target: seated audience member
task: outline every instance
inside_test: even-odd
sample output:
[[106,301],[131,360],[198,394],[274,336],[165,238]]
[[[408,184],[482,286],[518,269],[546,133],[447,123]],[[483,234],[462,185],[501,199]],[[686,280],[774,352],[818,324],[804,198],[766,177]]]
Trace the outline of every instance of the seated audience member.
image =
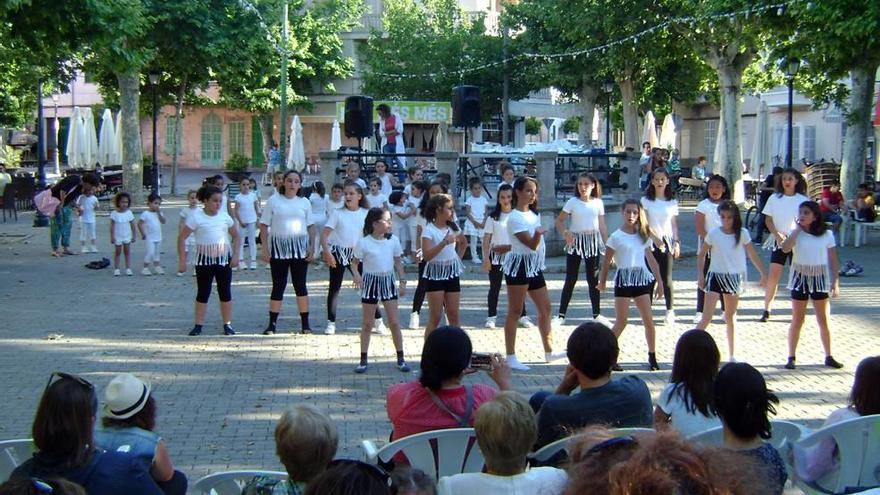
[[[386,398],[386,410],[393,427],[392,440],[431,430],[473,426],[474,413],[483,403],[492,399],[497,392],[495,388],[480,384],[463,384],[463,377],[469,369],[472,347],[470,339],[460,327],[445,326],[437,328],[425,340],[421,356],[420,374],[418,381],[393,385],[389,388]],[[495,357],[493,369],[489,375],[501,391],[510,390],[510,367],[499,357]]]
[[706,331],[695,329],[684,333],[677,342],[670,382],[660,394],[654,413],[654,428],[659,431],[671,427],[684,437],[720,426],[720,421],[714,411],[713,400],[713,383],[719,367],[720,355],[713,337]]
[[276,452],[290,479],[282,481],[265,477],[258,477],[248,483],[242,491],[242,495],[297,495],[305,492],[307,484],[325,470],[335,455],[338,447],[338,434],[334,423],[326,416],[310,405],[298,405],[284,412],[275,428]]
[[376,466],[355,460],[339,459],[331,462],[326,469],[308,484],[305,495],[390,495],[391,480],[389,475]]
[[526,399],[515,392],[502,392],[492,400],[483,404],[477,411],[474,426],[478,444],[485,459],[485,473],[464,473],[441,478],[438,483],[438,494],[443,495],[504,495],[512,493],[541,493],[547,495],[561,494],[567,480],[565,471],[551,467],[538,467],[527,470],[527,455],[537,439],[537,431],[535,415]]
[[[863,416],[880,414],[880,356],[866,358],[860,362],[856,370],[854,382],[851,392],[849,406],[836,410],[830,414],[823,425],[823,427],[835,424],[847,420]],[[827,437],[816,445],[806,449],[795,448],[794,452],[796,472],[801,479],[808,482],[819,479],[835,469],[838,463],[838,446],[833,438]]]
[[714,398],[715,408],[724,429],[724,445],[728,448],[742,453],[757,459],[764,472],[758,478],[769,482],[773,490],[765,493],[782,494],[787,475],[784,463],[776,448],[763,440],[771,438],[771,427],[768,414],[777,414],[774,405],[779,402],[778,398],[767,390],[766,383],[760,372],[747,363],[727,363],[719,372],[714,383]]
[[[567,356],[570,363],[560,384],[554,393],[538,392],[531,397],[530,402],[534,410],[538,412],[538,448],[558,439],[569,435],[573,430],[592,424],[602,423],[615,427],[651,427],[653,423],[651,397],[645,382],[636,376],[626,376],[618,380],[611,380],[611,370],[617,361],[619,351],[618,342],[614,334],[606,325],[593,321],[589,321],[574,329],[567,342]],[[573,391],[579,387],[581,391],[572,395]]]
[[437,489],[434,479],[421,470],[404,466],[395,469],[391,474],[391,495],[437,495]]
[[699,156],[696,164],[691,170],[691,178],[703,181],[705,181],[707,177],[707,173],[706,164],[707,161],[705,156]]
[[52,374],[40,401],[34,420],[32,432],[36,451],[33,456],[15,469],[10,476],[10,480],[53,477],[63,478],[80,485],[91,495],[163,495],[162,491],[151,477],[148,469],[135,456],[96,448],[94,440],[94,425],[98,405],[94,386],[86,380],[75,375],[57,372]]
[[174,468],[164,441],[158,434],[154,433],[157,409],[150,385],[131,374],[126,373],[117,376],[109,383],[105,392],[105,403],[103,410],[102,426],[95,430],[95,441],[98,446],[109,451],[123,452],[136,457],[150,473],[161,489],[168,495],[185,495],[187,488],[187,479],[185,475]]
[[661,432],[655,435],[626,436],[614,438],[607,431],[604,437],[598,429],[591,434],[586,435],[572,447],[572,461],[569,466],[569,482],[564,495],[651,495],[664,494],[711,495],[717,494],[740,495],[768,494],[766,483],[750,475],[758,465],[755,460],[739,453],[711,448],[699,448],[673,432]]
[[85,489],[75,483],[59,478],[30,478],[13,481],[8,481],[0,485],[0,495],[43,495],[47,494],[58,495],[87,495]]
[[865,222],[874,222],[876,218],[874,191],[868,183],[863,183],[858,186],[855,197],[850,203],[850,207],[854,212],[854,217],[856,221]]
[[820,203],[820,210],[823,216],[824,221],[832,224],[832,229],[836,232],[843,220],[843,216],[846,212],[846,202],[840,190],[840,180],[833,179],[828,187],[823,188]]

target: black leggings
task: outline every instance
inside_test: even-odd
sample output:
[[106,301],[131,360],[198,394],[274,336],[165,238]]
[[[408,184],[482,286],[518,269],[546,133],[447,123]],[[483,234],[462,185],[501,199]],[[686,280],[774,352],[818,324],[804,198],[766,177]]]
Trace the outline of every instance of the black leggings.
[[654,257],[658,264],[660,274],[664,287],[664,297],[667,311],[673,309],[673,283],[672,279],[673,259],[673,252],[667,244],[665,252],[661,252],[655,245],[652,250]]
[[195,265],[197,289],[196,301],[203,304],[208,302],[213,282],[215,277],[218,296],[221,302],[228,302],[232,300],[231,291],[231,286],[232,272],[229,263],[222,265],[217,264],[207,265]]
[[412,313],[420,313],[423,304],[426,292],[425,284],[422,277],[426,263],[424,260],[418,264],[418,282],[413,296]]
[[303,297],[308,295],[307,284],[307,278],[308,262],[303,258],[297,258],[283,259],[271,258],[270,263],[272,282],[272,290],[270,299],[274,301],[282,301],[287,284],[289,271],[293,287],[297,297]]
[[[336,261],[336,268],[329,268],[329,288],[327,298],[327,318],[329,322],[336,322],[336,314],[338,295],[342,285],[345,272],[351,272],[350,264],[343,266],[341,261],[335,251],[333,255]],[[375,315],[376,320],[382,317],[377,304]],[[362,273],[362,263],[359,263],[359,272]]]
[[578,278],[578,274],[582,259],[585,263],[585,268],[589,294],[592,308],[592,316],[595,317],[600,314],[600,293],[597,287],[600,264],[600,257],[597,255],[586,258],[582,258],[576,254],[567,254],[566,259],[566,273],[564,285],[562,290],[558,315],[565,315],[573,293]]
[[[493,317],[497,316],[497,308],[501,286],[503,278],[503,273],[501,265],[490,264],[489,280],[490,286],[488,296],[488,316]],[[526,316],[526,307],[524,302],[521,316]]]

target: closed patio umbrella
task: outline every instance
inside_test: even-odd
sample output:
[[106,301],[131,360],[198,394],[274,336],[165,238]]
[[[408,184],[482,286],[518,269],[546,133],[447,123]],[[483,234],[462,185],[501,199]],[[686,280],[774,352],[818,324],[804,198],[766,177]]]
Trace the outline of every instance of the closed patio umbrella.
[[677,148],[678,127],[676,124],[676,120],[673,113],[670,113],[665,116],[661,129],[661,133],[659,139],[659,147],[666,149],[673,149]]
[[68,165],[72,168],[81,168],[83,161],[79,149],[84,139],[79,138],[82,131],[82,126],[81,111],[79,107],[74,107],[73,112],[70,118],[66,149],[66,153]]
[[116,146],[116,133],[111,110],[105,109],[102,116],[100,135],[98,146],[97,160],[103,168],[109,165],[116,165],[120,163],[118,149]]
[[116,114],[115,125],[115,139],[116,147],[118,155],[118,164],[123,164],[123,133],[121,123],[121,110]]
[[448,123],[444,121],[440,121],[438,127],[438,132],[436,140],[435,151],[451,151],[451,146],[449,140],[448,127]]
[[98,147],[97,136],[93,113],[90,107],[82,109],[84,133],[85,144],[83,150],[84,168],[91,170],[94,169],[98,160]]
[[291,125],[290,148],[286,164],[288,169],[294,169],[301,172],[305,167],[305,155],[303,138],[302,133],[302,127],[299,116],[295,115],[292,121]]
[[340,125],[338,119],[334,119],[332,129],[331,136],[330,149],[334,151],[338,150],[342,146],[341,141],[341,136]]
[[765,173],[769,173],[771,160],[770,151],[770,130],[768,124],[768,108],[764,101],[760,102],[756,120],[756,131],[751,156],[751,166],[752,176],[756,178],[763,177]]
[[658,147],[659,143],[658,137],[656,131],[656,120],[653,112],[649,110],[645,116],[644,126],[642,138],[642,142],[649,142],[652,149],[653,148]]

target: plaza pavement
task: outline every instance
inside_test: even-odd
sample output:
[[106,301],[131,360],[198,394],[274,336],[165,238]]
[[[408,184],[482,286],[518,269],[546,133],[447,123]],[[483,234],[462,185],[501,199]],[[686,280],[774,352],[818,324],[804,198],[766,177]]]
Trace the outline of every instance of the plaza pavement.
[[[221,336],[216,294],[211,299],[204,335],[197,338],[185,336],[192,324],[193,278],[173,276],[178,199],[163,206],[170,223],[164,227],[163,264],[171,275],[147,277],[139,275],[143,253],[142,243],[133,245],[133,277],[112,277],[112,269],[88,270],[83,265],[109,253],[107,212],[97,217],[101,254],[49,258],[48,229],[32,229],[32,214],[21,213],[17,223],[0,224],[0,292],[2,296],[0,338],[0,400],[0,439],[29,437],[33,414],[50,372],[60,370],[82,374],[94,383],[101,394],[114,374],[130,371],[150,380],[159,408],[157,431],[166,439],[174,463],[194,480],[212,471],[249,468],[282,469],[274,453],[273,424],[285,408],[298,403],[312,404],[331,416],[340,430],[339,456],[359,457],[361,439],[386,440],[391,429],[384,410],[384,393],[388,386],[417,376],[396,371],[391,337],[373,336],[370,352],[371,366],[364,376],[351,373],[358,359],[359,300],[354,289],[344,288],[339,305],[336,336],[289,334],[300,326],[291,289],[287,294],[277,336],[260,336],[266,322],[270,279],[266,269],[234,273],[234,337]],[[866,356],[879,354],[877,322],[880,317],[876,278],[880,268],[877,238],[871,246],[841,249],[841,260],[853,259],[865,266],[864,276],[842,279],[842,296],[832,304],[833,355],[846,366],[838,371],[821,366],[822,354],[814,320],[809,317],[803,332],[796,371],[784,371],[789,306],[782,288],[770,323],[757,323],[761,308],[761,292],[752,288],[741,303],[737,358],[757,365],[781,400],[777,417],[817,427],[830,411],[845,404],[856,364]],[[677,262],[674,274],[678,325],[673,329],[659,328],[657,350],[663,371],[645,372],[646,349],[637,317],[621,338],[621,362],[626,372],[646,379],[654,398],[668,380],[675,340],[691,326],[695,296],[695,259],[691,256]],[[503,351],[502,329],[484,330],[487,280],[474,270],[463,278],[462,319],[477,351]],[[513,374],[514,388],[524,394],[556,387],[565,365],[534,364],[530,372]],[[326,268],[310,269],[311,322],[318,332],[325,324]],[[564,328],[553,330],[557,349],[562,349],[573,327],[586,318],[589,305],[583,280],[577,289]],[[519,359],[536,364],[542,356],[537,330],[519,330]],[[562,259],[550,259],[547,278],[555,311],[562,283]],[[404,330],[406,355],[417,370],[423,330]],[[685,209],[680,219],[685,252],[694,252],[693,210]],[[724,357],[726,345],[722,323],[717,318],[711,329]],[[612,319],[610,299],[603,300],[603,314]],[[655,321],[662,321],[662,304],[655,304]],[[78,246],[79,227],[74,226],[73,245]],[[499,320],[505,313],[505,297],[502,293]],[[467,379],[491,384],[485,375]],[[411,293],[401,301],[409,308]]]

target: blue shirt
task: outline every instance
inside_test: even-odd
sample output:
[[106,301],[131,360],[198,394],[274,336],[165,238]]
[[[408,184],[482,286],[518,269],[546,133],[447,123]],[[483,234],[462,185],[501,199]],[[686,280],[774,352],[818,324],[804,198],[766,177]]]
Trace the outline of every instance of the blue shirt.
[[773,488],[773,495],[780,495],[783,493],[784,485],[787,479],[787,474],[784,462],[776,449],[771,444],[764,442],[761,447],[754,449],[741,451],[744,454],[750,456],[756,459],[760,465],[766,468],[767,472],[767,479],[769,486]]
[[126,454],[98,450],[84,467],[72,468],[65,467],[61,460],[39,452],[16,468],[10,476],[10,480],[19,480],[34,477],[61,477],[81,485],[89,495],[164,495],[149,473],[135,457]]
[[157,446],[160,438],[156,433],[136,427],[105,427],[99,426],[94,433],[94,441],[96,445],[105,450],[126,453],[137,458],[146,469],[150,469],[154,460]]

